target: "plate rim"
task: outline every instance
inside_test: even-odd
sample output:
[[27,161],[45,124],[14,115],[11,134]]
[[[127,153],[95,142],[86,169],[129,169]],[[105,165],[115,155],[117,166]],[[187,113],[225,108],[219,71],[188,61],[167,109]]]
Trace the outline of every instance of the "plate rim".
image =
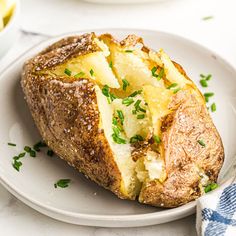
[[[150,213],[133,214],[125,215],[112,215],[92,214],[71,212],[53,207],[35,200],[25,194],[15,186],[12,186],[3,175],[0,171],[0,182],[6,189],[23,202],[32,208],[43,214],[64,222],[81,225],[94,226],[119,227],[127,227],[144,226],[168,222],[185,217],[194,213],[196,209],[197,200],[191,202],[177,208],[167,209],[163,211]],[[75,34],[81,34],[91,32],[100,33],[105,31],[115,33],[122,31],[128,34],[133,33],[144,32],[154,34],[160,34],[179,39],[180,40],[191,44],[206,51],[212,55],[216,56],[218,60],[220,60],[223,65],[228,67],[236,76],[236,70],[234,66],[223,57],[216,52],[193,40],[176,34],[160,30],[156,30],[133,28],[99,28],[97,29],[90,29],[68,32],[44,39],[35,44],[17,57],[1,70],[0,76],[0,80],[10,71],[14,68],[15,64],[18,62],[33,50],[35,51],[41,46],[46,43],[50,46],[51,41],[55,41],[63,37]],[[219,188],[219,190],[227,186],[231,183],[233,178],[230,178],[223,183]],[[55,214],[66,217],[65,220]]]

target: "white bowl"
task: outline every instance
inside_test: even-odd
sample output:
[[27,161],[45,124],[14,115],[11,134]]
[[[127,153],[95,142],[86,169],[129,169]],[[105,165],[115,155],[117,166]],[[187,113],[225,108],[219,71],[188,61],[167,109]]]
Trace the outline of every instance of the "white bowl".
[[0,30],[0,58],[7,52],[14,43],[17,37],[17,31],[18,27],[19,19],[20,3],[19,0],[16,0],[16,5],[13,13],[10,19],[10,20],[6,26],[1,32]]

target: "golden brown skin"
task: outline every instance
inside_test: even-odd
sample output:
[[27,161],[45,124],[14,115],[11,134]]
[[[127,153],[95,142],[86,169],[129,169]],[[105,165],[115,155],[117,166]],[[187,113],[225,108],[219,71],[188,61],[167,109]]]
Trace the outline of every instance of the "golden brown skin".
[[[200,104],[193,95],[184,92],[180,102],[171,114],[164,118],[162,125],[162,144],[164,148],[165,158],[165,166],[167,174],[167,180],[162,184],[157,181],[150,181],[143,189],[140,196],[140,201],[156,206],[169,207],[175,207],[189,202],[196,199],[202,195],[202,191],[199,187],[199,183],[201,179],[198,172],[200,167],[207,174],[212,182],[216,182],[218,175],[223,163],[224,153],[222,142],[220,137],[209,115],[204,103]],[[206,145],[205,147],[201,146],[197,141],[202,139]],[[181,96],[181,91],[177,96]],[[172,105],[176,106],[175,101]],[[174,98],[178,101],[178,97]]]
[[[114,160],[112,151],[102,129],[98,129],[100,116],[97,104],[97,100],[94,88],[95,84],[91,79],[74,79],[67,76],[59,77],[48,73],[47,70],[65,62],[77,56],[100,50],[92,41],[94,34],[85,35],[66,38],[54,44],[26,63],[23,70],[21,83],[33,118],[43,138],[52,149],[63,159],[83,173],[89,178],[105,188],[110,190],[121,198],[128,198],[121,193],[121,174]],[[163,207],[174,207],[184,204],[197,198],[203,194],[199,186],[201,178],[198,172],[199,167],[209,176],[211,181],[216,182],[218,175],[223,163],[224,153],[222,142],[206,108],[204,99],[198,89],[193,85],[197,95],[195,96],[186,91],[179,91],[173,98],[170,109],[174,111],[162,120],[162,147],[164,151],[165,166],[167,174],[167,178],[163,184],[156,180],[149,181],[143,186],[138,201],[151,205]],[[121,46],[132,45],[142,42],[142,38],[132,35],[121,42]],[[181,73],[189,79],[180,65],[174,63]],[[197,141],[202,138],[207,146],[203,148]],[[142,50],[149,52],[148,48],[144,46]]]
[[112,151],[104,134],[104,131],[98,127],[100,118],[94,86],[94,82],[88,79],[74,79],[67,76],[63,77],[58,77],[47,74],[47,69],[65,62],[73,57],[97,50],[91,41],[92,34],[87,35],[77,36],[64,39],[54,44],[35,57],[28,61],[24,66],[21,84],[26,97],[27,102],[34,120],[43,138],[49,147],[53,149],[59,157],[63,159],[83,173],[89,178],[105,188],[110,190],[122,198],[124,198],[120,191],[121,179],[121,174],[114,160]]

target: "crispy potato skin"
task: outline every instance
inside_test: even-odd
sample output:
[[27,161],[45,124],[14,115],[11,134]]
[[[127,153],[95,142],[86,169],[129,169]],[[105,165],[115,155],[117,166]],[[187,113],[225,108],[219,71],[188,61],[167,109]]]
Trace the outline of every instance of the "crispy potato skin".
[[34,58],[28,61],[24,66],[21,83],[27,102],[36,125],[47,145],[55,151],[58,156],[83,173],[89,178],[105,188],[110,190],[116,194],[121,198],[125,198],[120,191],[121,179],[121,174],[114,160],[112,151],[102,129],[99,128],[99,122],[100,118],[94,86],[94,82],[88,79],[75,79],[68,77],[58,77],[47,74],[47,69],[62,63],[75,56],[80,55],[97,49],[91,42],[92,35],[84,35],[79,37],[72,37],[61,40],[48,48]]
[[[209,177],[211,181],[216,182],[218,175],[223,163],[224,153],[222,142],[220,137],[209,115],[204,103],[200,104],[192,94],[185,95],[181,98],[183,99],[177,109],[175,110],[163,120],[162,127],[162,144],[164,148],[165,158],[165,166],[168,178],[162,184],[157,181],[151,181],[145,186],[144,186],[140,196],[142,202],[156,206],[167,207],[175,207],[189,202],[201,196],[202,192],[199,186],[201,178],[199,175],[199,168],[203,170]],[[202,139],[206,145],[205,147],[201,146],[197,141]],[[182,96],[180,92],[178,96]],[[176,107],[176,102],[174,104]]]
[[[167,174],[167,180],[163,183],[156,181],[150,181],[143,187],[139,197],[141,202],[155,206],[170,208],[176,207],[185,204],[198,198],[203,194],[203,190],[198,187],[201,179],[198,172],[198,168],[202,169],[207,175],[212,182],[217,182],[218,175],[224,162],[224,147],[220,136],[212,120],[206,107],[204,98],[198,89],[193,83],[193,88],[197,94],[198,98],[186,91],[181,91],[173,97],[172,101],[168,108],[174,111],[162,120],[162,144],[164,151],[165,166]],[[173,62],[175,66],[187,79],[191,81],[182,67],[178,63]],[[206,146],[202,147],[197,141],[203,139]]]

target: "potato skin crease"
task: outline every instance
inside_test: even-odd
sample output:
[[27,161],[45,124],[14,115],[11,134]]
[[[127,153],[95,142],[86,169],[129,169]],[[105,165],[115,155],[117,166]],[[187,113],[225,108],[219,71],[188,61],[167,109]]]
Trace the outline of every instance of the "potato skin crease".
[[[65,75],[59,76],[49,72],[52,68],[66,63],[76,57],[101,50],[94,41],[95,33],[67,37],[53,44],[25,63],[22,73],[21,85],[29,108],[36,125],[43,139],[52,150],[62,159],[99,185],[113,192],[120,198],[134,200],[135,196],[128,196],[121,191],[123,180],[112,150],[100,124],[101,118],[95,88],[97,86],[94,80],[86,78],[77,79]],[[163,158],[167,177],[163,184],[156,179],[144,181],[138,200],[142,203],[160,207],[172,208],[180,206],[196,199],[202,195],[204,191],[200,186],[201,178],[198,170],[203,170],[211,182],[216,182],[224,160],[224,150],[220,135],[214,125],[206,106],[204,98],[196,86],[192,84],[188,87],[195,93],[183,89],[173,96],[169,108],[172,113],[162,118],[161,135],[161,147],[164,152]],[[105,36],[117,43],[122,47],[134,46],[138,43],[143,43],[142,38],[132,35],[120,42],[116,41],[110,34]],[[173,62],[175,66],[185,78],[191,81],[179,63]],[[204,140],[205,148],[199,144],[198,140]],[[149,53],[149,48],[144,45],[142,50]]]
[[[91,35],[82,35],[79,39],[76,37],[64,39],[54,44],[38,55],[25,63],[23,70],[21,83],[26,99],[28,105],[36,125],[43,139],[52,150],[61,158],[84,174],[89,178],[105,188],[110,190],[121,198],[128,198],[120,192],[121,180],[121,174],[114,160],[113,154],[103,130],[99,128],[99,122],[100,116],[97,103],[96,93],[94,88],[95,84],[92,80],[86,79],[74,79],[70,77],[60,77],[47,74],[47,69],[63,63],[76,55],[80,55],[90,51],[93,46],[90,42]],[[70,48],[70,53],[66,52],[62,47]],[[71,41],[76,41],[77,45],[71,46]],[[40,70],[44,70],[43,74],[39,74]],[[55,55],[59,59],[55,62]],[[64,59],[60,59],[60,54]],[[89,43],[92,47],[88,47]],[[78,48],[83,51],[78,51]]]

